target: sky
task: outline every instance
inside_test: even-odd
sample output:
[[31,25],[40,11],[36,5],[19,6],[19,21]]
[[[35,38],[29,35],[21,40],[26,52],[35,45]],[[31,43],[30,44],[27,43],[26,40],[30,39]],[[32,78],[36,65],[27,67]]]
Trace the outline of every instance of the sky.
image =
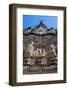
[[57,16],[47,16],[33,15],[23,15],[23,27],[24,29],[30,27],[34,28],[37,24],[38,25],[41,20],[42,20],[45,25],[49,28],[53,28],[57,29]]

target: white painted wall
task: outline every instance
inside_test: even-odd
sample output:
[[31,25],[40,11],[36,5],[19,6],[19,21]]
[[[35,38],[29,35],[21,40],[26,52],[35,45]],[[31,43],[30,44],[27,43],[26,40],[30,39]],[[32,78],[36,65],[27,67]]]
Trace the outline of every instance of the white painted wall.
[[[8,42],[9,38],[9,5],[10,3],[14,3],[29,4],[35,4],[46,5],[61,6],[66,6],[68,11],[68,0],[0,0],[0,90],[36,90],[34,89],[38,90],[36,89],[41,90],[52,90],[50,89],[55,90],[53,89],[58,90],[58,89],[61,90],[65,90],[63,89],[67,90],[68,88],[68,83],[64,84],[59,84],[45,85],[30,86],[26,86],[22,87],[23,86],[17,87],[12,87],[8,85],[8,79],[9,75],[7,74],[9,74],[8,69],[9,71],[9,40]],[[67,65],[68,65],[68,61],[67,60]],[[67,11],[67,15],[68,17],[68,13]],[[68,23],[68,19],[67,17],[67,21]],[[67,80],[68,82],[68,78],[67,76]],[[68,25],[67,28],[68,30]],[[67,74],[68,76],[68,71]],[[68,35],[68,31],[67,34]],[[68,36],[66,37],[68,38]],[[68,70],[68,66],[67,67]],[[68,51],[68,48],[67,49]]]

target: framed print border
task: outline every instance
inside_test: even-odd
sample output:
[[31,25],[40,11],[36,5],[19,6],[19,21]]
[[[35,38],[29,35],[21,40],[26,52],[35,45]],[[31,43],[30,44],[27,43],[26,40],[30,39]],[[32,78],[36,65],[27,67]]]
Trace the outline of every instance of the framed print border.
[[[56,6],[49,6],[35,5],[21,4],[12,4],[10,5],[9,6],[9,85],[16,86],[32,85],[49,84],[64,83],[66,83],[66,7]],[[63,70],[63,80],[56,80],[46,81],[42,81],[28,82],[18,82],[16,81],[17,79],[16,67],[17,61],[17,46],[16,48],[17,44],[16,46],[17,42],[17,30],[16,32],[17,28],[17,22],[16,18],[17,18],[16,12],[17,8],[24,8],[33,9],[37,9],[46,10],[44,9],[51,10],[63,10],[63,18],[64,24],[63,31],[64,35],[63,40],[64,40],[63,55],[64,55],[63,62],[64,65]]]

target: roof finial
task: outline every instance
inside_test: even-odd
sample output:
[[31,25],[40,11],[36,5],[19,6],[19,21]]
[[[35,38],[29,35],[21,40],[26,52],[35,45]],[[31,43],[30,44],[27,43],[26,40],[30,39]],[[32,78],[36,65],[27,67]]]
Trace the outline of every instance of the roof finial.
[[43,22],[44,21],[40,20],[40,24],[43,24]]

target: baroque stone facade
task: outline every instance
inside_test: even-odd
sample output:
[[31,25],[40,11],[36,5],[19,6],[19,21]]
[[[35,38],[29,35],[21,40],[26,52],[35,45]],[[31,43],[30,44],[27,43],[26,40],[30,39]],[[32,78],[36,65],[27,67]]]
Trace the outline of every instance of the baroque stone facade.
[[[40,23],[36,26],[35,27],[35,28],[28,27],[28,28],[23,31],[23,62],[24,70],[24,74],[26,73],[27,75],[30,71],[29,72],[28,68],[30,68],[30,66],[36,66],[41,68],[41,66],[44,66],[45,68],[51,66],[51,65],[55,65],[56,72],[58,70],[56,69],[57,67],[57,30],[53,28],[48,29],[46,25],[42,23],[44,22],[40,21]],[[24,67],[28,66],[27,68]],[[42,70],[44,69],[43,67]],[[26,71],[28,70],[28,72]],[[36,71],[35,73],[37,73]],[[54,67],[53,68],[54,70]],[[33,73],[33,70],[32,71]]]

